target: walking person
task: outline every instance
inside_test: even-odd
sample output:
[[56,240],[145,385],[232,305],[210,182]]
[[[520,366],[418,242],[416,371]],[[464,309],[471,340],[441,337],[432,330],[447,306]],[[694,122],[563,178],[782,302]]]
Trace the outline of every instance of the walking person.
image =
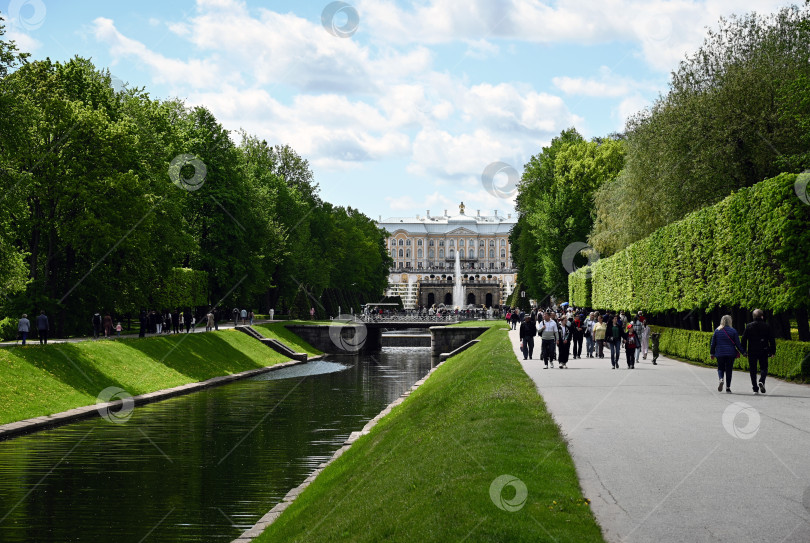
[[657,360],[659,356],[659,342],[661,334],[660,332],[650,332],[650,339],[653,359],[652,357],[652,364],[657,366]]
[[92,316],[93,335],[93,339],[98,339],[101,331],[102,323],[102,319],[101,314],[97,312]]
[[544,369],[548,368],[550,363],[552,369],[555,356],[556,345],[559,341],[559,328],[556,322],[551,319],[551,313],[547,311],[544,315],[543,320],[537,323],[538,334],[541,338],[541,356],[545,365]]
[[595,313],[590,313],[585,321],[585,330],[584,334],[586,342],[586,358],[592,358],[595,356],[595,350],[596,342],[594,338],[593,331],[596,322]]
[[576,317],[568,319],[568,325],[572,326],[573,342],[573,357],[576,359],[581,358],[581,354],[583,343],[585,327],[583,315],[579,313]]
[[[764,312],[760,309],[755,309],[753,313],[754,321],[748,324],[743,333],[741,340],[743,351],[748,353],[749,371],[753,390],[755,394],[766,393],[765,382],[768,372],[768,359],[776,355],[776,344],[774,336],[769,326],[765,321]],[[761,373],[757,382],[758,365]]]
[[155,313],[155,330],[158,335],[162,333],[163,329],[163,318],[162,313]]
[[575,337],[575,320],[571,317],[564,317],[560,324],[559,355],[559,369],[566,369],[569,358],[571,344]]
[[189,333],[193,323],[193,320],[191,312],[189,309],[186,309],[183,315],[185,323],[186,329],[186,333]]
[[719,381],[718,391],[722,391],[725,377],[725,387],[726,393],[731,393],[731,384],[733,368],[735,358],[739,358],[741,354],[747,356],[739,340],[738,332],[732,327],[732,316],[726,315],[721,318],[720,324],[713,334],[710,345],[710,352],[711,358],[717,360]]
[[641,351],[642,359],[646,360],[649,348],[649,344],[651,329],[649,320],[645,319],[643,322],[643,326],[641,336]]
[[176,334],[182,329],[181,314],[179,308],[176,308],[173,314],[172,319],[173,332]]
[[239,310],[238,308],[234,308],[232,312],[234,322],[234,326],[238,326]]
[[121,322],[119,321],[116,326],[115,328],[117,337],[117,339],[120,339],[121,333],[123,329]]
[[639,339],[635,332],[634,328],[630,328],[627,333],[623,341],[625,348],[628,369],[634,369],[636,360],[636,352],[639,345]]
[[520,315],[517,309],[516,309],[512,311],[511,318],[511,325],[513,330],[517,328],[517,325],[520,321]]
[[617,370],[619,367],[620,351],[621,343],[625,333],[622,329],[621,321],[617,315],[614,315],[612,319],[612,323],[607,327],[605,339],[608,343],[610,349],[612,368]]
[[249,323],[252,326],[254,322],[255,315],[253,310],[250,310],[249,315],[248,313]]
[[18,331],[19,335],[22,340],[22,345],[25,346],[28,335],[30,331],[30,322],[28,318],[27,319],[27,314],[23,313],[18,323]]
[[521,343],[521,350],[525,360],[532,358],[534,347],[534,337],[537,331],[535,327],[532,323],[531,319],[528,315],[521,325],[519,331],[519,336]]
[[206,332],[209,332],[213,330],[214,324],[214,316],[212,311],[209,311],[206,316]]
[[104,335],[106,339],[110,338],[112,334],[113,324],[111,316],[108,312],[103,319],[103,323]]
[[644,323],[642,319],[642,313],[643,312],[639,311],[634,320],[632,326],[634,333],[636,337],[636,342],[635,361],[638,362],[641,355],[641,339],[643,335],[644,327]]
[[49,328],[49,320],[44,310],[41,310],[41,314],[37,316],[36,321],[39,340],[40,344],[47,344]]
[[596,356],[602,360],[604,357],[604,350],[605,336],[607,329],[607,324],[601,314],[597,314],[596,321],[593,326],[593,337],[596,344]]

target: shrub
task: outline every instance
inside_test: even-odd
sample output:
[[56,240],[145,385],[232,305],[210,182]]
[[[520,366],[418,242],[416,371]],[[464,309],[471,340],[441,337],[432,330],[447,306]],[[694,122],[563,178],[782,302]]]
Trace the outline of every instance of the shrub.
[[7,341],[11,341],[16,339],[18,334],[17,330],[18,328],[18,319],[12,319],[7,317],[0,320],[0,339]]

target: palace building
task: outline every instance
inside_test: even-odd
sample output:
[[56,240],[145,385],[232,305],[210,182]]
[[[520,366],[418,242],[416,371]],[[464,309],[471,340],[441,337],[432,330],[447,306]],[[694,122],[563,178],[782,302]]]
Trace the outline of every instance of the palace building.
[[[493,215],[467,214],[462,201],[458,215],[449,216],[446,209],[443,215],[432,216],[429,210],[425,216],[389,218],[378,222],[378,226],[385,229],[389,235],[386,242],[393,260],[389,276],[388,296],[401,296],[407,309],[437,305],[458,306],[474,305],[490,307],[504,304],[514,288],[517,273],[512,262],[509,234],[517,219],[511,215],[499,216],[496,210]],[[452,299],[455,261],[457,253],[460,261],[461,273],[466,298],[462,304]]]

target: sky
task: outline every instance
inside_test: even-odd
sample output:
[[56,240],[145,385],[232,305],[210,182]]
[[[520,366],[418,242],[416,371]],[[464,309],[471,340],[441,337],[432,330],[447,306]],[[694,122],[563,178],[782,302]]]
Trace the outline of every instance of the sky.
[[425,0],[404,3],[391,0],[314,1],[176,0],[127,2],[104,0],[0,0],[0,13],[5,19],[7,36],[36,59],[67,60],[78,54],[130,87],[144,87],[153,98],[180,98],[189,106],[206,106],[237,141],[240,128],[273,144],[288,144],[308,160],[325,201],[356,208],[373,218],[458,212],[458,203],[485,214],[514,212],[515,186],[526,162],[563,130],[574,126],[586,139],[623,131],[626,118],[644,109],[666,90],[670,75],[681,59],[701,46],[707,27],[715,27],[720,17],[751,12],[770,13],[792,2],[765,0]]

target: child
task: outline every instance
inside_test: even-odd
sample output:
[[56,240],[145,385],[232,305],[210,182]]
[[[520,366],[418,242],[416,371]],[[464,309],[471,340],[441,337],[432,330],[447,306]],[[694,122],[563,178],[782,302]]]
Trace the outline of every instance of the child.
[[117,334],[117,338],[120,339],[121,334],[122,330],[122,326],[121,322],[118,322],[115,328]]
[[659,355],[659,346],[660,332],[651,332],[650,337],[653,357],[652,362],[654,365],[658,365],[656,361]]
[[634,330],[630,328],[624,341],[626,351],[627,363],[629,369],[634,369],[635,357],[635,352],[639,342]]

